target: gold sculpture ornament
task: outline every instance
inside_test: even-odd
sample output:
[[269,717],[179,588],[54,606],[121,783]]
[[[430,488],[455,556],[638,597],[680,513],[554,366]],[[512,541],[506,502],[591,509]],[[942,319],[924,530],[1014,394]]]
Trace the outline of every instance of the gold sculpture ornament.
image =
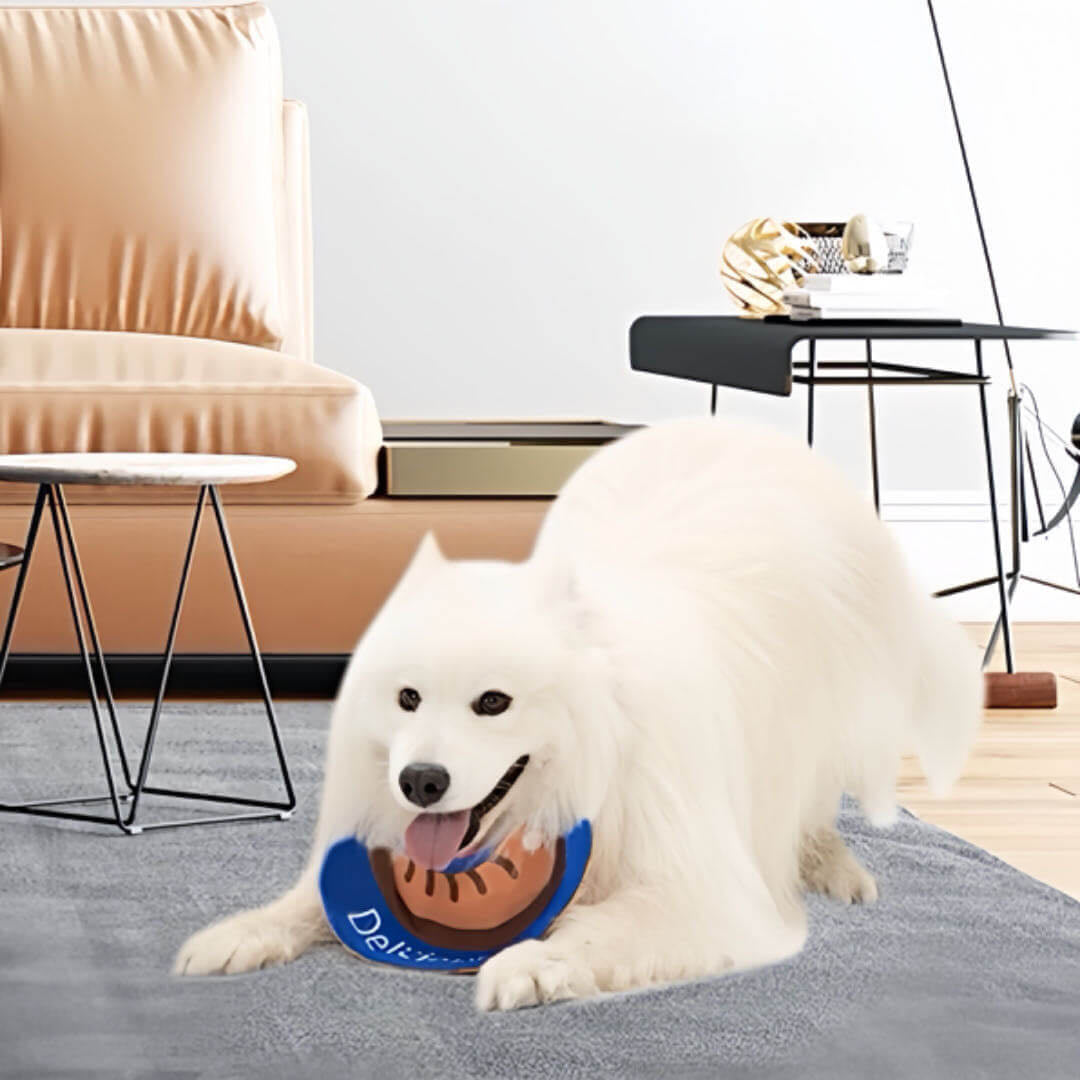
[[787,314],[788,308],[781,298],[785,289],[799,286],[807,274],[818,271],[813,240],[798,224],[769,218],[759,218],[744,224],[726,242],[722,252],[720,270],[722,280],[739,308],[741,316],[757,318]]

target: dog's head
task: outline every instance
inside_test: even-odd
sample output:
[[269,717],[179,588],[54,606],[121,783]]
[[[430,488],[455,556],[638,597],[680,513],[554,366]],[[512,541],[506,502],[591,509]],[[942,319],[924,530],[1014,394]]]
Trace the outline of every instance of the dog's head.
[[357,789],[356,827],[371,844],[405,851],[420,866],[440,870],[457,856],[491,846],[522,825],[528,847],[547,842],[598,807],[612,773],[613,736],[602,714],[611,710],[610,692],[597,677],[595,651],[586,639],[579,599],[568,571],[533,560],[522,564],[445,560],[432,536],[426,537],[396,589],[358,647],[337,703],[335,752],[347,754]]

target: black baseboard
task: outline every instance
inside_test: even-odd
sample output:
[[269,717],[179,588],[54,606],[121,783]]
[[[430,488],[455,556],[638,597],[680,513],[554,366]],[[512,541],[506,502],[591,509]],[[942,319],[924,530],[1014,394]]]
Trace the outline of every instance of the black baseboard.
[[[174,656],[168,689],[170,695],[193,696],[259,696],[251,657],[247,654],[178,654]],[[11,655],[0,698],[21,694],[76,696],[86,694],[87,682],[82,659],[78,654],[16,654]],[[348,654],[264,654],[263,659],[272,694],[292,697],[331,698],[335,695],[349,658]],[[130,696],[154,696],[161,673],[162,657],[150,654],[116,654],[107,656],[107,670],[115,694]]]

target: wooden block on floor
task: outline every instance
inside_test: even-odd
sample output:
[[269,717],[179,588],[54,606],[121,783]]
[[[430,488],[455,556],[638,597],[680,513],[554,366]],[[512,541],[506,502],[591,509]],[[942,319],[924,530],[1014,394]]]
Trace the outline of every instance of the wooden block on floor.
[[988,709],[1008,708],[1013,709],[1045,708],[1052,709],[1057,707],[1057,680],[1052,672],[987,672],[984,676],[984,707]]

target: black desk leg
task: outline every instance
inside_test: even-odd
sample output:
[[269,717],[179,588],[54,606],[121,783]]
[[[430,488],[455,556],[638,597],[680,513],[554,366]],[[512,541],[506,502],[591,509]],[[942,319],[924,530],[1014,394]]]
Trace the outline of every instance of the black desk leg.
[[812,338],[808,341],[809,359],[807,374],[807,442],[812,448],[814,439],[814,399],[816,368],[816,340]]
[[875,509],[880,517],[880,496],[876,422],[876,414],[873,375],[872,341],[868,339],[865,344],[866,353],[868,407],[869,431],[872,475],[873,494]]
[[[997,513],[997,503],[987,402],[986,383],[981,381],[978,385],[985,457],[986,461],[991,523],[994,542],[1002,640],[1005,654],[1006,669],[1010,674],[1015,671],[1009,609],[1009,595],[1004,564],[999,523]],[[981,380],[984,376],[981,340],[975,339],[977,373]]]
[[710,415],[715,417],[717,410],[717,397],[718,389],[717,384],[712,384],[711,388],[710,407]]
[[[1021,578],[1021,533],[1027,538],[1026,518],[1021,526],[1021,519],[1026,512],[1023,470],[1024,462],[1021,450],[1020,400],[1011,392],[1009,398],[1010,454],[1011,560],[1011,569],[1009,573],[1008,599],[1011,603]],[[999,613],[986,645],[984,663],[990,659],[1002,630],[1003,620]]]

